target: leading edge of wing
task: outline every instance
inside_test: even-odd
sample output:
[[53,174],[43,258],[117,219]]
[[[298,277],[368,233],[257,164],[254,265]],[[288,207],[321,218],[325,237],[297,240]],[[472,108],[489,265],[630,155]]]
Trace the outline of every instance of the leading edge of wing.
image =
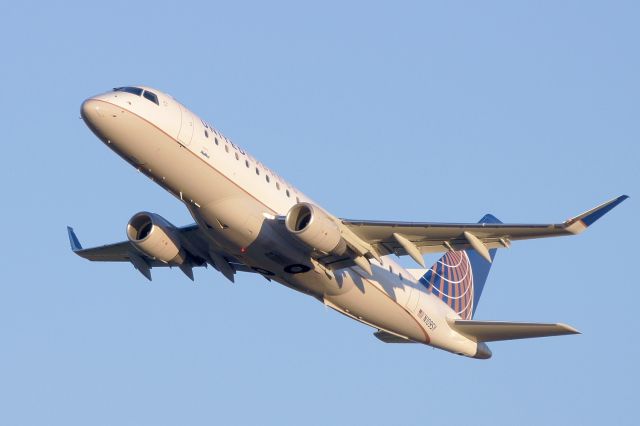
[[389,221],[359,220],[341,219],[343,224],[356,227],[361,226],[397,227],[416,228],[472,228],[489,229],[493,228],[498,229],[526,228],[565,229],[571,233],[580,233],[630,196],[622,195],[599,205],[562,223],[550,224],[528,224],[490,223],[457,223],[435,222],[405,222]]

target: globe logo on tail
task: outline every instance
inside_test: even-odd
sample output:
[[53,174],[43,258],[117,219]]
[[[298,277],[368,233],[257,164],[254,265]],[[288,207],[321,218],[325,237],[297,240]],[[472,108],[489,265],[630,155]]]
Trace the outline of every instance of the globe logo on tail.
[[473,313],[474,295],[474,286],[472,268],[469,257],[465,251],[452,251],[447,253],[432,266],[419,281],[432,293],[438,297],[449,306],[463,319],[467,320],[472,318]]

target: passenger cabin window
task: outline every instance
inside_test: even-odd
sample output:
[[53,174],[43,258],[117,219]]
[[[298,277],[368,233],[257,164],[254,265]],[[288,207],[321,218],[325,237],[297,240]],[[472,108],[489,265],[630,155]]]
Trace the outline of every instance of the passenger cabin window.
[[247,160],[245,160],[245,164],[248,169],[250,166],[249,161]]
[[145,90],[143,96],[143,97],[159,106],[159,103],[158,98],[156,94],[147,90]]
[[215,145],[219,145],[219,142],[217,138],[215,138]]
[[141,96],[143,92],[143,89],[135,87],[120,87],[112,89],[115,91],[130,93],[139,96]]
[[267,175],[265,175],[266,181],[268,184],[270,181],[270,177]]
[[290,197],[290,193],[288,189],[286,191],[286,196],[289,197]]
[[204,133],[206,138],[210,137],[209,136],[207,129],[206,131],[205,129]]
[[257,166],[255,170],[257,176],[258,175],[260,174],[259,168]]

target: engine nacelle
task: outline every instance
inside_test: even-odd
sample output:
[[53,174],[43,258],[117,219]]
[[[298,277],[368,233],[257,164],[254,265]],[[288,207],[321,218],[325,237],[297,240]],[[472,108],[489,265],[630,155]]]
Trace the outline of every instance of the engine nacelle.
[[166,220],[159,215],[147,212],[141,212],[134,215],[129,221],[127,227],[127,236],[130,242],[141,252],[147,256],[166,263],[180,265],[185,261],[185,253],[180,244],[176,228]]
[[302,202],[295,205],[288,212],[285,223],[287,230],[293,234],[299,240],[311,248],[326,253],[341,256],[347,251],[347,245],[341,234],[340,229],[335,220],[319,208],[309,203]]

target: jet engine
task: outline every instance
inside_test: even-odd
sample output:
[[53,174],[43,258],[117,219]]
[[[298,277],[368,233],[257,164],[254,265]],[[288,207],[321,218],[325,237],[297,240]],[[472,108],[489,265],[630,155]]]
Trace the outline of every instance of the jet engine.
[[311,248],[325,253],[339,256],[344,254],[347,250],[347,244],[341,234],[339,226],[332,217],[313,204],[303,202],[295,205],[290,209],[286,217],[285,224],[288,231],[299,240]]
[[181,246],[176,228],[170,223],[162,217],[156,214],[147,212],[141,212],[134,215],[129,221],[127,225],[127,236],[129,240],[139,251],[147,256],[165,263],[179,265],[183,263],[186,257],[185,252]]

